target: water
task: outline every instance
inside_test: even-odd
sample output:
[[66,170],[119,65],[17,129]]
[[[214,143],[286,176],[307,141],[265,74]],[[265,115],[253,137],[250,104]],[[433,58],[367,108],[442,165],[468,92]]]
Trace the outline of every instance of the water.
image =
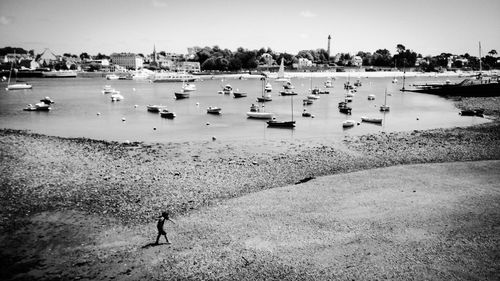
[[[296,129],[268,128],[264,120],[247,119],[246,113],[261,93],[261,81],[257,79],[209,79],[195,83],[198,90],[191,93],[190,99],[174,100],[174,92],[180,90],[181,83],[150,83],[146,81],[121,80],[109,81],[102,78],[36,79],[28,79],[33,86],[32,90],[6,91],[3,84],[0,95],[0,128],[26,129],[43,134],[66,137],[85,137],[95,139],[123,141],[167,142],[211,140],[213,136],[222,140],[248,140],[306,138],[331,138],[340,139],[345,135],[355,135],[378,132],[408,131],[419,129],[443,128],[479,124],[488,121],[477,117],[461,117],[451,101],[437,96],[399,91],[402,79],[396,84],[391,83],[392,78],[361,78],[362,85],[350,105],[353,109],[351,116],[339,112],[337,106],[344,96],[343,84],[347,78],[337,78],[329,95],[323,95],[311,105],[303,107],[302,102],[311,86],[310,78],[292,78],[297,96],[279,96],[282,82],[273,82],[273,101],[265,103],[265,110],[275,113],[278,120],[291,120],[293,107],[293,118],[296,122]],[[49,96],[55,101],[50,112],[27,112],[22,110],[26,105],[35,103],[45,96]],[[349,129],[342,129],[342,121],[352,119],[360,122],[361,116],[380,117],[384,118],[383,125],[364,123]],[[178,115],[175,119],[165,119],[154,113],[146,112],[147,104],[163,104]],[[247,97],[235,99],[231,96],[216,93],[226,84],[231,84],[234,88],[248,93]],[[111,102],[109,95],[102,94],[103,85],[110,85],[121,92],[125,99],[118,102]],[[385,88],[388,94],[387,101],[391,108],[390,112],[383,114],[378,109],[383,102]],[[406,84],[425,81],[442,81],[447,78],[426,78],[406,78]],[[222,108],[221,116],[206,114],[207,106],[218,106]],[[312,85],[322,87],[327,78],[314,77]],[[307,108],[315,118],[301,117],[303,108]],[[372,102],[367,100],[368,94],[376,94],[376,99]]]

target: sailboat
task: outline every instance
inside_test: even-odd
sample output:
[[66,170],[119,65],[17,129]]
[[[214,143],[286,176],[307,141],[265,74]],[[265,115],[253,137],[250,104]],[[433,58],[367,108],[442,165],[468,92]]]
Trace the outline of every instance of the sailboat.
[[262,83],[263,85],[265,84],[264,88],[262,91],[262,95],[261,97],[257,97],[257,101],[259,102],[263,102],[272,101],[272,99],[271,95],[268,90],[268,84],[269,84],[265,78],[261,78]]
[[384,104],[380,106],[380,111],[390,111],[390,106],[387,105],[387,90],[386,88],[385,93]]
[[[11,76],[13,68],[13,66],[15,58],[12,60],[11,67],[9,72],[9,76],[7,84],[6,90],[17,90],[32,89],[32,85],[27,83],[22,83],[10,84]],[[15,51],[14,53],[14,58],[15,56]]]
[[281,62],[277,76],[277,79],[276,77],[275,81],[280,82],[285,82],[290,80],[285,77],[284,68],[284,60],[282,57]]
[[267,121],[268,127],[288,128],[294,128],[295,126],[295,122],[293,119],[293,95],[291,98],[291,110],[292,116],[291,121],[284,121],[274,120]]

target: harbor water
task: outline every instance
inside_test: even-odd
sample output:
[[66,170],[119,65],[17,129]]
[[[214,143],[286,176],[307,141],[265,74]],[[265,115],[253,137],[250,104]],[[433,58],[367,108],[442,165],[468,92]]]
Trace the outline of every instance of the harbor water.
[[[242,140],[327,138],[340,139],[347,135],[357,135],[380,132],[407,131],[472,125],[487,122],[484,118],[461,116],[451,100],[431,95],[398,91],[402,86],[402,79],[392,84],[392,78],[350,78],[351,84],[359,79],[362,85],[358,88],[352,103],[352,116],[338,112],[338,103],[344,100],[345,92],[343,86],[348,78],[338,78],[333,81],[334,88],[324,89],[325,77],[292,78],[297,96],[280,96],[282,82],[273,82],[272,101],[265,103],[264,111],[273,112],[278,120],[296,120],[295,129],[268,128],[265,120],[248,119],[246,115],[252,104],[258,104],[256,98],[262,94],[262,81],[258,79],[221,78],[216,76],[195,82],[197,88],[187,99],[175,100],[174,91],[180,91],[182,83],[152,83],[148,81],[122,80],[106,80],[102,78],[63,78],[59,79],[33,78],[28,80],[34,87],[30,90],[7,91],[3,83],[0,98],[0,128],[29,130],[36,133],[65,137],[81,137],[112,141],[140,141],[148,143],[158,143],[210,140],[214,137],[223,140]],[[56,101],[49,112],[33,112],[23,111],[27,104],[33,104],[47,96]],[[159,114],[148,112],[146,108],[148,104],[164,105],[177,114],[175,119],[161,118]],[[331,92],[323,95],[311,105],[303,105],[303,101],[309,93],[310,86]],[[248,96],[240,98],[218,93],[225,84],[230,84],[236,90],[246,92]],[[124,99],[113,103],[109,95],[101,92],[106,84],[120,91]],[[436,78],[406,78],[406,85],[428,81],[443,81],[444,77]],[[361,116],[384,118],[381,125],[361,122]],[[207,114],[206,108],[210,106],[222,107],[222,115]],[[381,113],[378,108],[384,101],[385,90],[390,112]],[[342,122],[348,119],[355,120],[358,124],[348,129],[342,128]],[[304,107],[313,117],[301,117]],[[366,99],[369,94],[376,95],[375,101]],[[462,78],[448,78],[454,81]]]

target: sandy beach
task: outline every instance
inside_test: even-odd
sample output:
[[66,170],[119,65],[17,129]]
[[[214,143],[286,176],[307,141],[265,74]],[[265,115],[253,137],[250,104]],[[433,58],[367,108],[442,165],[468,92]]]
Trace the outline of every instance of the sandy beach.
[[[163,280],[167,279],[248,280],[348,280],[384,279],[395,280],[498,280],[500,275],[498,242],[499,212],[500,124],[497,120],[500,102],[497,98],[460,99],[456,103],[459,108],[483,106],[493,122],[470,127],[350,136],[339,140],[321,139],[284,141],[234,142],[213,141],[157,144],[107,142],[81,138],[68,139],[6,129],[0,130],[1,156],[1,260],[3,264],[0,275],[2,280]],[[166,227],[173,244],[154,246],[156,218],[164,210],[170,211],[176,223]]]

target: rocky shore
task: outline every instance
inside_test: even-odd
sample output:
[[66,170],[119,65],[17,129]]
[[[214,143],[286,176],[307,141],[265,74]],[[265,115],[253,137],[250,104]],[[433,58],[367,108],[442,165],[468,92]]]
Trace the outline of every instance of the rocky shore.
[[[385,133],[346,137],[341,140],[324,140],[264,141],[260,143],[189,142],[183,143],[155,144],[106,142],[80,138],[72,139],[54,137],[7,129],[0,130],[0,150],[2,161],[0,168],[2,191],[0,195],[0,228],[4,234],[1,242],[12,241],[8,234],[18,232],[33,215],[48,212],[76,212],[109,219],[120,225],[136,226],[151,223],[161,210],[168,210],[178,217],[222,201],[258,191],[307,181],[320,176],[351,172],[381,167],[410,164],[500,159],[500,122],[494,121],[487,124],[464,128],[455,128],[393,133]],[[500,102],[496,97],[487,100],[465,99],[456,102],[459,107],[484,107],[489,115],[498,115]],[[2,277],[11,277],[20,270],[16,266],[16,259],[22,259],[21,252],[18,256],[2,256],[0,261],[7,265],[8,271]]]

